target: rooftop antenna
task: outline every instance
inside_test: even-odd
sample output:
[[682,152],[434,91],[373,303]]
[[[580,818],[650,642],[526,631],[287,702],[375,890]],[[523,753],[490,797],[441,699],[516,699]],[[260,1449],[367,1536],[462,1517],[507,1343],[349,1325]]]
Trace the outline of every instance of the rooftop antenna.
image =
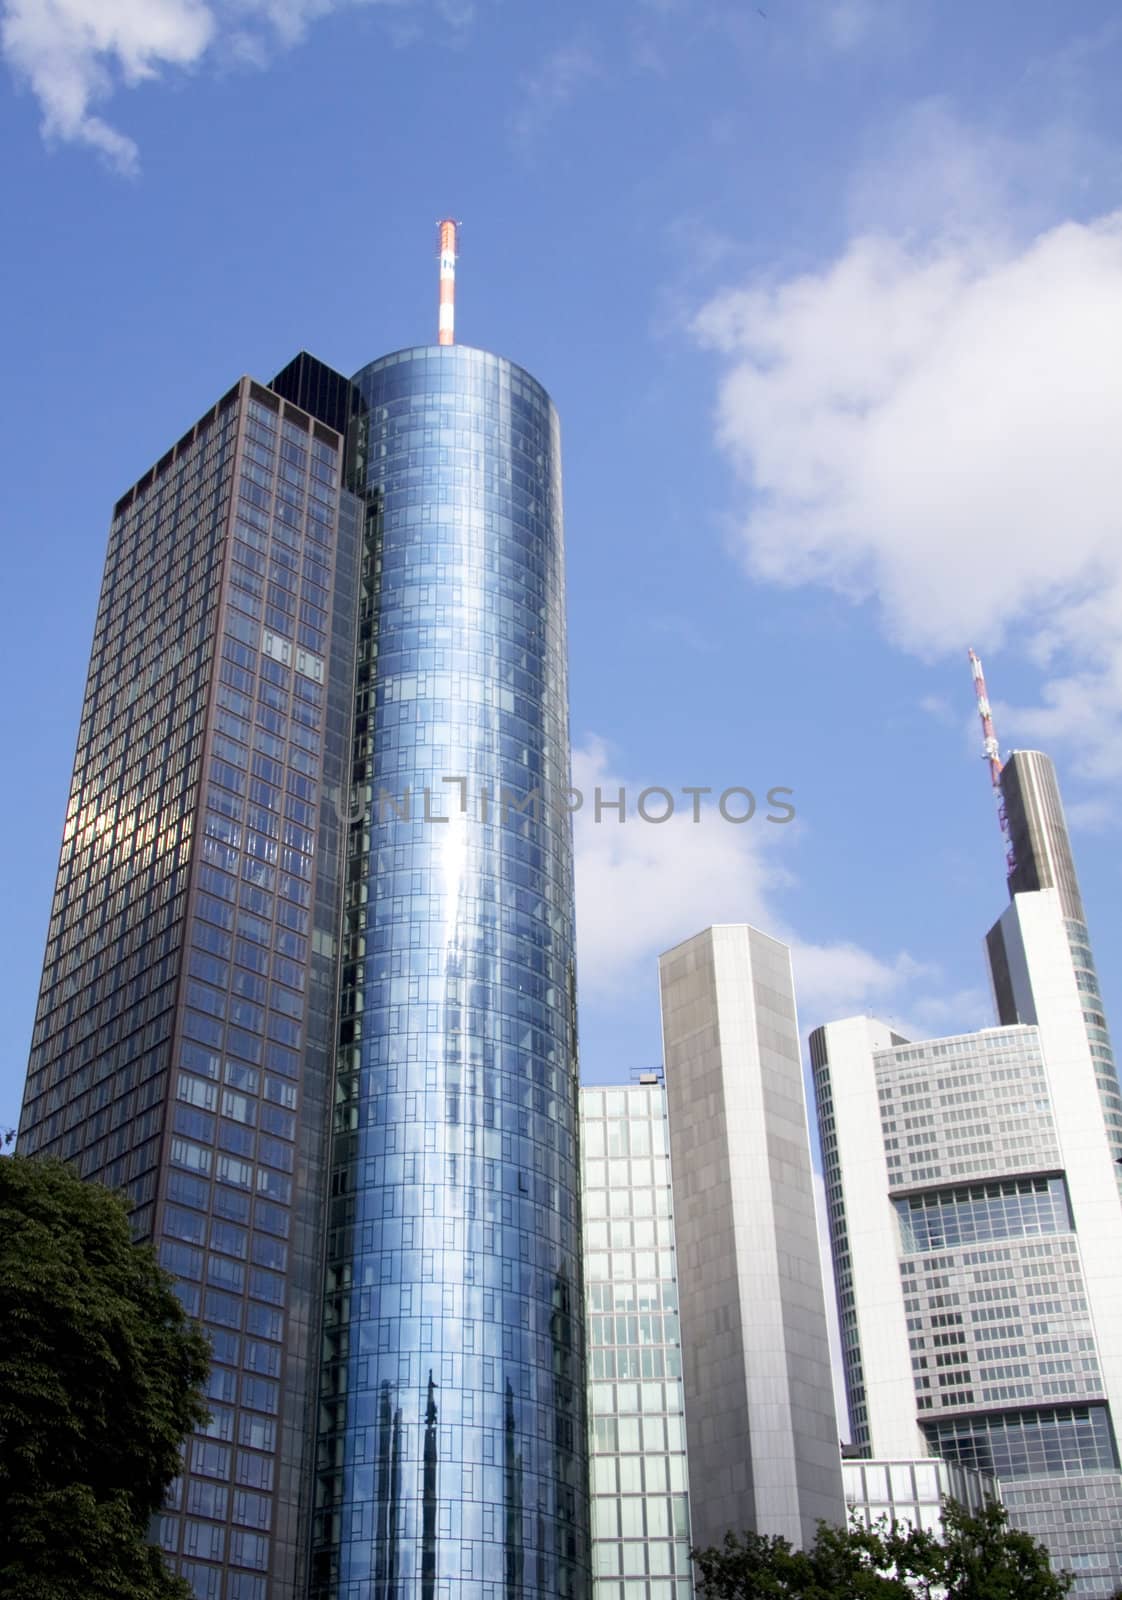
[[972,647],[968,652],[974,681],[979,715],[982,723],[983,737],[982,757],[988,764],[998,809],[998,817],[1006,845],[1006,864],[1008,873],[1012,875],[1016,865],[1012,839],[1001,782],[1003,768],[981,661]]
[[458,223],[452,219],[443,219],[438,224],[440,275],[438,342],[441,346],[454,344],[454,335],[455,268],[457,252]]

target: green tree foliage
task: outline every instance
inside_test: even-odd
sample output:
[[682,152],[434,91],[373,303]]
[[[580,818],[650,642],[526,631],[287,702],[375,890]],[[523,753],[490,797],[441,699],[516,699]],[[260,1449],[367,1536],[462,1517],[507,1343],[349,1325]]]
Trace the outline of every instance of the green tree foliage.
[[694,1552],[703,1600],[807,1600],[859,1600],[913,1600],[908,1586],[889,1573],[878,1535],[870,1530],[834,1528],[822,1523],[812,1549],[796,1550],[785,1538],[746,1532],[739,1537],[727,1533],[723,1547]]
[[866,1528],[855,1523],[848,1530],[820,1524],[815,1542],[808,1551],[795,1550],[784,1538],[755,1534],[727,1535],[723,1547],[694,1552],[702,1600],[1063,1600],[1071,1585],[1071,1575],[1052,1572],[1046,1548],[1026,1533],[1010,1528],[1005,1509],[992,1501],[976,1515],[951,1500],[944,1504],[944,1536],[941,1542],[930,1533],[903,1526]]
[[150,1247],[132,1243],[124,1200],[98,1185],[81,1182],[67,1166],[17,1155],[0,1161],[0,1594],[11,1600],[179,1600],[190,1591],[170,1575],[159,1552],[145,1543],[149,1524],[180,1464],[179,1449],[186,1434],[208,1414],[199,1394],[209,1367],[208,1343],[189,1323]]
[[1009,1527],[1008,1514],[997,1502],[988,1502],[984,1510],[974,1516],[958,1503],[949,1500],[944,1507],[945,1541],[940,1548],[937,1566],[926,1586],[918,1591],[924,1600],[936,1600],[943,1594],[950,1600],[1063,1600],[1073,1581],[1071,1574],[1053,1572],[1046,1548],[1028,1533]]

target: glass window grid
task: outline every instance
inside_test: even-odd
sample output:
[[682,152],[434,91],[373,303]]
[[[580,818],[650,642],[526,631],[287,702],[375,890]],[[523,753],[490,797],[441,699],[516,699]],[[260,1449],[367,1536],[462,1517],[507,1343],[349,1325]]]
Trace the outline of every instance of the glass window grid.
[[[920,1422],[1026,1406],[1099,1399],[1103,1389],[1066,1197],[1043,1179],[1049,1194],[987,1200],[974,1194],[963,1206],[936,1206],[917,1217],[922,1238],[910,1229],[920,1205],[898,1196],[897,1212],[906,1212],[901,1247],[958,1248],[940,1257],[912,1255],[901,1262]],[[962,1198],[965,1178],[985,1178],[998,1163],[1005,1173],[1059,1163],[1036,1029],[1022,1026],[880,1051],[874,1056],[891,1187],[959,1179],[954,1189]],[[829,1094],[829,1065],[812,1043],[847,1382],[855,1440],[867,1449],[870,1442],[846,1232],[844,1202]],[[963,1340],[963,1365],[935,1366],[951,1335]],[[993,1234],[989,1249],[961,1249],[968,1238]],[[1015,1236],[1040,1232],[1032,1241]]]
[[1046,1078],[1036,1028],[1019,1026],[875,1053],[890,1186],[894,1188],[987,1175],[997,1165],[1006,1173],[1061,1165]]
[[[1032,1531],[1046,1540],[1058,1564],[1076,1568],[1090,1556],[1113,1574],[1122,1569],[1122,1523],[1118,1515],[1122,1477],[1111,1469],[1114,1448],[1101,1404],[1102,1387],[1074,1235],[1051,1230],[1071,1227],[1065,1198],[1043,1179],[1051,1192],[1004,1204],[967,1202],[958,1219],[971,1231],[997,1224],[990,1248],[963,1248],[944,1233],[928,1234],[924,1242],[948,1254],[912,1256],[901,1262],[913,1353],[916,1369],[918,1418],[933,1451],[974,1466],[1001,1455],[1007,1472],[1031,1466],[1059,1476],[1030,1480],[1006,1477],[1001,1492],[1014,1517],[1029,1518]],[[885,1051],[875,1057],[892,1186],[982,1175],[998,1161],[1007,1172],[1059,1162],[1035,1029],[1019,1028]],[[823,1137],[827,1184],[838,1183],[831,1205],[831,1226],[844,1248],[844,1220],[835,1146]],[[1095,1496],[1074,1529],[1062,1494]],[[1072,1593],[1100,1596],[1113,1590],[1102,1578],[1079,1579]],[[846,1350],[851,1399],[861,1363],[852,1332]],[[953,1354],[950,1339],[962,1339],[964,1367],[935,1368],[936,1358]],[[991,1428],[1001,1445],[974,1449],[962,1442]],[[970,1373],[969,1386],[936,1387],[937,1377],[953,1378],[956,1371]],[[816,1063],[816,1085],[829,1087],[826,1063]],[[1011,1236],[1041,1225],[1041,1235],[1030,1239]],[[1034,1417],[1052,1417],[1056,1425],[1038,1426]],[[1083,1417],[1082,1439],[1071,1417]],[[911,1206],[898,1197],[897,1211]]]
[[[206,1432],[226,1438],[237,1421],[235,1371],[242,1328],[260,1376],[241,1397],[246,1407],[275,1411],[278,1402],[279,1340],[289,1246],[277,1238],[292,1163],[293,1111],[301,1060],[326,1078],[332,958],[307,980],[311,917],[334,936],[339,882],[338,822],[318,818],[315,803],[325,719],[324,688],[297,684],[293,692],[295,740],[284,752],[273,871],[278,921],[260,934],[275,950],[271,987],[254,997],[275,1010],[252,1011],[238,993],[258,983],[238,962],[248,952],[222,909],[261,894],[260,877],[237,887],[243,799],[228,789],[208,791],[217,806],[203,816],[206,731],[213,687],[212,746],[232,771],[253,765],[245,743],[276,759],[278,728],[252,727],[254,674],[243,665],[250,651],[233,621],[250,573],[227,562],[231,584],[222,610],[224,558],[230,548],[254,562],[269,552],[270,517],[235,529],[257,548],[229,537],[239,421],[238,392],[233,392],[119,504],[112,525],[51,922],[25,1111],[23,1146],[78,1160],[82,1173],[129,1189],[137,1233],[152,1233],[164,1101],[173,1097],[174,1146],[188,1166],[167,1172],[169,1201],[159,1249],[191,1314],[222,1318],[209,1324],[217,1355],[210,1386],[217,1416]],[[353,579],[333,568],[334,515],[319,486],[305,567],[309,608],[296,632],[304,648],[326,649],[324,601],[333,593],[337,620],[335,716],[347,720],[352,677]],[[212,1181],[234,1158],[214,1155],[213,1142],[238,1150],[238,1128],[215,1110],[246,1120],[247,1097],[217,1102],[222,1018],[228,1019],[226,1077],[244,1089],[245,1057],[263,1056],[265,1098],[252,1194],[224,1190]],[[187,1501],[192,1525],[183,1536],[170,1509],[162,1531],[200,1592],[222,1594],[220,1575],[208,1565],[226,1531],[199,1532],[198,1517],[226,1513]],[[205,1208],[212,1199],[214,1215],[256,1220],[270,1231],[250,1234],[249,1267],[207,1253]],[[239,1450],[233,1459],[205,1445],[199,1470],[274,1488],[274,1461]],[[214,919],[189,956],[184,946],[190,850],[197,833],[201,911]],[[167,1080],[179,965],[191,965],[201,1010],[183,1009],[182,1059]],[[273,581],[298,597],[300,557],[288,530]],[[344,777],[345,732],[327,734],[336,785]],[[358,555],[354,513],[336,543]],[[316,439],[317,479],[337,479]],[[312,1267],[307,1227],[298,1239],[304,1278]],[[298,1031],[310,997],[319,1000],[307,1039]],[[315,887],[316,826],[328,843]],[[262,1579],[249,1589],[232,1582],[226,1595],[264,1593]],[[290,757],[298,782],[286,796],[282,777]],[[175,1485],[168,1507],[183,1504],[182,1485]]]
[[[235,731],[283,758],[239,756],[225,734],[221,751],[234,761],[213,769],[205,827],[224,838],[223,872],[200,870],[201,919],[192,928],[197,946],[220,944],[225,961],[210,976],[226,979],[222,991],[209,989],[206,1010],[227,1023],[224,1041],[216,1029],[181,1065],[209,1087],[221,1071],[223,1085],[212,1137],[234,1155],[217,1155],[212,1171],[219,1184],[235,1184],[235,1192],[215,1188],[207,1293],[199,1311],[217,1336],[223,1327],[251,1333],[252,1366],[278,1373],[283,1352],[274,1344],[284,1333],[288,1247],[274,1236],[292,1198],[290,1181],[296,1125],[293,1110],[270,1106],[270,1099],[299,1107],[297,1082],[304,1046],[311,912],[295,908],[309,903],[317,811],[315,790],[300,782],[301,799],[288,792],[291,767],[308,772],[309,750],[318,755],[324,744],[327,694],[334,693],[337,715],[346,709],[351,673],[349,656],[341,644],[335,682],[325,689],[293,682],[295,674],[261,658],[227,610],[224,661],[237,668],[237,688],[225,671],[215,699],[244,713]],[[293,1495],[301,1467],[299,1442],[290,1457],[277,1460],[279,1389],[271,1377],[242,1376],[229,1423],[241,1447],[233,1467],[238,1480],[271,1492],[279,1469]],[[319,828],[331,844],[320,872],[323,930],[335,936],[339,863],[337,826]],[[269,1532],[271,1494],[234,1495],[230,1518]],[[249,1541],[231,1532],[231,1558],[266,1569],[270,1546],[263,1533]],[[282,1357],[308,1375],[313,1369],[292,1328]],[[298,1265],[306,1278],[317,1257],[306,1220]],[[332,963],[322,964],[310,987],[325,999],[333,992]],[[292,708],[302,707],[299,744],[280,744]],[[337,734],[328,753],[336,783],[342,776],[346,742]],[[343,639],[351,635],[347,584],[339,583]],[[234,776],[240,766],[272,781],[247,787]],[[326,1016],[320,1021],[319,1075],[326,1077]],[[291,1530],[276,1560],[290,1564],[296,1559]],[[274,575],[293,588],[300,580],[283,568]],[[332,581],[329,555],[314,571]],[[264,554],[274,547],[259,528],[257,542]],[[311,1165],[316,1159],[315,1137],[304,1142]],[[227,1258],[231,1245],[243,1260],[248,1246],[251,1264]],[[189,1006],[185,1022],[202,1022],[202,1014]],[[218,1219],[231,1213],[254,1230]],[[304,1209],[319,1213],[310,1191]],[[237,1359],[237,1346],[217,1354]],[[288,820],[297,807],[301,824]]]
[[816,1031],[810,1038],[811,1064],[825,1184],[827,1220],[830,1236],[849,1422],[855,1445],[866,1452],[871,1446],[860,1342],[858,1330],[851,1256],[848,1245],[848,1225],[839,1157],[829,1063],[824,1052],[822,1035]]
[[1116,1181],[1122,1194],[1122,1095],[1112,1046],[1105,1019],[1101,1014],[1100,991],[1087,928],[1081,921],[1067,920],[1066,927],[1076,984],[1080,990],[1089,1047],[1096,1067],[1096,1081],[1112,1152],[1116,1163]]
[[1006,1481],[1021,1478],[1118,1472],[1119,1464],[1107,1408],[1105,1404],[1028,1410],[920,1423],[933,1453]]
[[999,1491],[996,1480],[947,1460],[923,1458],[914,1460],[843,1460],[842,1469],[846,1504],[866,1526],[873,1526],[883,1518],[936,1532],[942,1529],[942,1501],[949,1496],[975,1512]]
[[[562,771],[567,750],[557,425],[547,400],[515,398],[509,364],[457,346],[420,361],[381,360],[358,376],[371,421],[362,449],[372,501],[363,595],[372,655],[359,664],[353,781],[369,812],[353,834],[340,1046],[339,1179],[350,1198],[333,1216],[321,1450],[336,1467],[324,1472],[313,1593],[357,1597],[386,1545],[375,1514],[390,1502],[363,1454],[373,1437],[403,1475],[396,1548],[412,1573],[419,1558],[422,1486],[417,1474],[431,1405],[436,1408],[438,1469],[454,1500],[471,1503],[465,1523],[434,1530],[437,1582],[478,1584],[481,1596],[517,1577],[527,1597],[574,1593],[584,1584],[587,1526],[582,1308],[574,1299],[579,1278],[569,829],[552,818],[501,827],[496,819],[464,828],[458,950],[446,951],[448,877],[435,826],[378,812],[377,787],[400,797],[462,770],[483,786],[520,793],[547,771]],[[345,1294],[350,1272],[372,1287]],[[464,440],[435,438],[446,427]]]
[[974,1243],[1072,1231],[1072,1220],[1066,1185],[1061,1176],[996,1180],[950,1190],[929,1191],[894,1202],[901,1231],[901,1245],[906,1254]]
[[581,1090],[582,1179],[587,1251],[586,1301],[590,1372],[590,1440],[593,1492],[593,1591],[596,1599],[684,1600],[693,1593],[689,1546],[688,1488],[665,1095],[662,1084]]
[[[174,999],[211,652],[212,619],[217,608],[235,417],[217,407],[117,508],[110,535],[48,939],[22,1125],[22,1147],[76,1161],[82,1174],[128,1188],[140,1232],[149,1228]],[[178,530],[174,544],[164,534],[171,525]]]

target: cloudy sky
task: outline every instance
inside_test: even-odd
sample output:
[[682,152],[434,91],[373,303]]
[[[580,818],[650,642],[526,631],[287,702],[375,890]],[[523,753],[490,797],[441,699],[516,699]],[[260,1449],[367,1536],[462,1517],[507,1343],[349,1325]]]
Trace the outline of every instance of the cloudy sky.
[[[578,818],[582,1031],[586,1077],[602,1081],[657,1062],[656,954],[714,920],[749,920],[793,943],[804,1025],[869,1009],[918,1034],[970,1028],[991,1020],[980,939],[1003,905],[1002,850],[973,715],[967,646],[984,654],[1003,747],[1046,747],[1059,766],[1109,1006],[1121,1016],[1122,682],[1122,23],[1113,4],[1031,0],[565,0],[0,0],[0,158],[6,198],[3,477],[5,487],[4,916],[0,968],[5,1034],[0,1123],[15,1118],[109,516],[113,501],[243,370],[266,379],[303,346],[344,370],[435,335],[434,219],[463,218],[458,333],[527,365],[555,395],[564,423],[575,768],[586,790],[746,786],[762,798],[751,823],[726,823],[708,800],[660,825]],[[762,795],[780,784],[794,791],[795,822],[767,824]]]

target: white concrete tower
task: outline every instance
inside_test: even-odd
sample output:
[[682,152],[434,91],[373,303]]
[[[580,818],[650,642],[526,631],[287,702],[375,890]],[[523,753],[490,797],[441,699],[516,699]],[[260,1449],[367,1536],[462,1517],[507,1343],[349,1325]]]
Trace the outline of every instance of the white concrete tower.
[[692,1533],[698,1547],[720,1543],[727,1531],[748,1527],[804,1545],[813,1541],[818,1520],[845,1522],[797,1019],[789,949],[756,929],[740,925],[711,927],[660,957],[662,1019],[679,1283]]

